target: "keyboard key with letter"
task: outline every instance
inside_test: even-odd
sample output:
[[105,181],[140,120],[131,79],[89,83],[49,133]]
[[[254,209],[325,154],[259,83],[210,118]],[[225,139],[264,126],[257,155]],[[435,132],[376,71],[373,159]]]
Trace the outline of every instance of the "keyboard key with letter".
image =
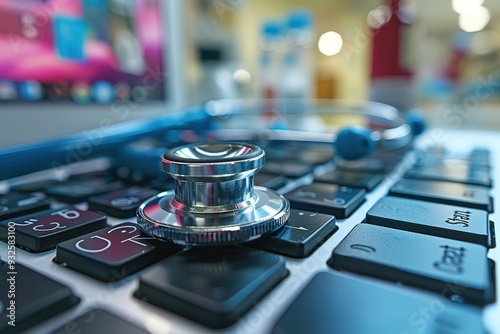
[[301,258],[309,256],[322,242],[338,229],[333,216],[322,214],[315,212],[303,211],[292,209],[288,220],[286,224],[278,230],[254,242],[250,243],[251,246],[279,254],[292,257]]
[[103,281],[116,281],[128,276],[168,256],[180,251],[183,247],[171,243],[163,242],[142,233],[138,225],[133,223],[123,223],[81,236],[58,244],[54,261]]
[[489,262],[487,256],[487,248],[480,245],[431,236],[368,224],[358,224],[334,250],[328,264],[336,269],[352,271],[362,274],[378,277],[435,291],[454,300],[482,304],[491,303],[494,298],[494,291]]
[[31,252],[43,252],[55,248],[58,243],[92,231],[98,230],[106,226],[107,217],[99,213],[89,211],[85,211],[75,208],[64,208],[52,209],[27,215],[10,220],[0,222],[0,240],[7,240],[9,229],[15,229],[16,236],[15,241],[17,246],[22,248]]
[[421,233],[481,244],[487,247],[494,247],[495,243],[494,230],[491,223],[488,218],[489,216],[487,211],[450,205],[410,199],[390,196],[386,196],[380,200],[367,212],[366,221],[367,223]]

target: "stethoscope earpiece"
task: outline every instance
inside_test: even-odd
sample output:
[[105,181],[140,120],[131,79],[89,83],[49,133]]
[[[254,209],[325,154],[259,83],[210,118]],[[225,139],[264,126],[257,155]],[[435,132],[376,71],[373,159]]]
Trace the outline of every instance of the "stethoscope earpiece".
[[421,134],[425,131],[426,127],[426,124],[425,119],[421,110],[417,109],[411,109],[406,112],[404,117],[405,121],[410,127],[412,131],[413,136],[417,136]]
[[342,130],[338,133],[334,145],[337,154],[347,160],[353,160],[365,157],[371,154],[376,150],[377,142],[372,138],[370,130],[360,127],[350,127]]

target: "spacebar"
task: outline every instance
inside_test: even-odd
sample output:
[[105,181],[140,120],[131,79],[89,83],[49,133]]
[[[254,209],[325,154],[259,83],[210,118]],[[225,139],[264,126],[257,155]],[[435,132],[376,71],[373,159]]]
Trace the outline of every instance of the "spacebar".
[[[311,334],[338,333],[419,333],[423,334],[440,333],[455,334],[472,333],[476,334],[485,333],[482,324],[481,309],[470,305],[458,304],[443,298],[437,298],[431,294],[417,293],[408,289],[402,289],[394,285],[354,277],[350,278],[327,272],[317,273],[290,305],[273,327],[272,334],[306,333]],[[423,315],[429,312],[433,315],[427,317]]]

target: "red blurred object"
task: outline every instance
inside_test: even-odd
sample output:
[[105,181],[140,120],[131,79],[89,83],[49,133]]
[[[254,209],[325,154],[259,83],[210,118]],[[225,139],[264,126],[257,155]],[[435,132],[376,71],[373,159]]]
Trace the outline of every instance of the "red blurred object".
[[387,22],[377,27],[372,29],[372,61],[371,78],[388,77],[403,77],[410,78],[413,73],[409,64],[405,63],[405,52],[412,52],[408,50],[409,36],[407,32],[411,25],[411,20],[406,13],[402,12],[401,0],[388,0],[387,5],[390,10],[390,17]]

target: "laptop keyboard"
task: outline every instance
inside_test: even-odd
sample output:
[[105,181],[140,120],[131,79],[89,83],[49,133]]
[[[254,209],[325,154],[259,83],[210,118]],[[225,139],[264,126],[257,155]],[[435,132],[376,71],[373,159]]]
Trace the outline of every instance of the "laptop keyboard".
[[157,240],[144,234],[136,224],[135,211],[145,199],[172,188],[172,182],[162,174],[153,177],[141,174],[141,170],[111,164],[109,169],[74,175],[65,180],[18,178],[6,181],[10,190],[0,197],[0,243],[2,266],[0,285],[0,333],[208,333],[212,332],[237,333],[469,333],[500,332],[495,261],[499,259],[495,247],[494,198],[498,172],[494,162],[500,155],[498,147],[485,148],[479,139],[476,147],[423,147],[376,154],[360,161],[345,161],[334,157],[329,148],[322,145],[283,143],[265,148],[268,162],[255,177],[255,183],[276,190],[290,200],[291,216],[285,226],[257,240],[241,245],[209,247],[185,247]]

